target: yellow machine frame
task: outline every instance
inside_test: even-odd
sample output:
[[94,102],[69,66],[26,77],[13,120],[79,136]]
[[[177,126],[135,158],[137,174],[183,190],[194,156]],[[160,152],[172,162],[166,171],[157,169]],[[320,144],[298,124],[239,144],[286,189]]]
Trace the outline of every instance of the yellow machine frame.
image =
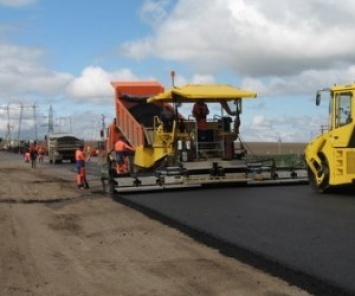
[[[184,103],[194,103],[202,99],[207,103],[220,103],[227,113],[233,112],[228,107],[227,102],[232,101],[238,102],[241,111],[241,98],[256,98],[256,93],[240,89],[229,85],[219,84],[195,84],[193,85],[187,85],[181,88],[174,88],[152,97],[147,100],[148,103],[170,104],[174,105]],[[147,146],[143,145],[136,147],[135,153],[134,164],[139,167],[144,168],[149,168],[156,164],[163,159],[174,158],[176,151],[176,141],[181,140],[185,141],[190,140],[196,140],[197,136],[195,132],[196,128],[188,128],[188,132],[180,132],[178,128],[177,117],[174,121],[173,127],[171,132],[164,132],[162,123],[157,115],[154,119],[153,138],[153,145]],[[234,131],[234,138],[236,138],[237,131]],[[188,122],[191,126],[195,122]],[[240,114],[231,114],[235,116]]]

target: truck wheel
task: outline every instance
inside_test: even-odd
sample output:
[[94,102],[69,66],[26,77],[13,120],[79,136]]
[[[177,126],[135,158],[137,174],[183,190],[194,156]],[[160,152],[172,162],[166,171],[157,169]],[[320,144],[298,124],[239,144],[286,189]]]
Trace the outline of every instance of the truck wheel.
[[324,176],[324,177],[321,183],[319,184],[317,183],[316,178],[310,168],[308,168],[308,178],[311,186],[313,190],[317,193],[326,193],[328,192],[330,187],[329,184],[329,166],[326,160],[322,161],[322,167],[321,169]]

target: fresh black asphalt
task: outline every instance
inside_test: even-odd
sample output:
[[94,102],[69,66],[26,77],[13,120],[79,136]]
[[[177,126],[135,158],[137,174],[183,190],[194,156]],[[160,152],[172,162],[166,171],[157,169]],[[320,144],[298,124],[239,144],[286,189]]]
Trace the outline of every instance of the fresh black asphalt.
[[218,247],[221,251],[283,278],[317,295],[355,295],[355,192],[346,192],[323,195],[315,194],[308,185],[296,185],[294,186],[218,188],[183,191],[128,194],[115,196],[120,200],[150,214],[191,234],[198,239]]

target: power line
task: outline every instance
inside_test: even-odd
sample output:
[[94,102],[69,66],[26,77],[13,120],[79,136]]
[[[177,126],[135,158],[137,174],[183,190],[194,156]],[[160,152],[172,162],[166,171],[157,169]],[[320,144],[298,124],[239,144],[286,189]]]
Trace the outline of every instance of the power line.
[[18,120],[17,135],[17,139],[19,140],[21,136],[21,132],[24,114],[25,109],[26,110],[32,110],[32,119],[34,130],[34,137],[36,141],[38,137],[37,124],[37,120],[36,111],[37,107],[36,104],[30,105],[25,105],[21,103],[17,104],[7,104],[6,106],[0,107],[0,110],[6,111],[6,143],[8,144],[13,140],[14,140],[13,134],[14,126],[12,123],[14,117],[12,113],[13,110],[19,111]]

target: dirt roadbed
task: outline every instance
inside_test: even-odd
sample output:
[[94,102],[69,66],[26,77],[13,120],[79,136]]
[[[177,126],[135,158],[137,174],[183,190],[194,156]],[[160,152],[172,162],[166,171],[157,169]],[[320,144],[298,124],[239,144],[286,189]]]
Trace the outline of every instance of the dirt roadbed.
[[11,296],[46,295],[121,295],[125,296],[160,295],[221,295],[303,296],[309,294],[278,279],[270,276],[238,261],[221,255],[218,251],[200,244],[177,230],[161,224],[126,206],[120,204],[98,190],[100,185],[99,180],[91,180],[91,190],[77,190],[75,183],[75,172],[42,165],[33,169],[17,155],[9,156],[0,151],[0,232],[1,236],[0,251],[1,260],[0,277],[0,295]]

